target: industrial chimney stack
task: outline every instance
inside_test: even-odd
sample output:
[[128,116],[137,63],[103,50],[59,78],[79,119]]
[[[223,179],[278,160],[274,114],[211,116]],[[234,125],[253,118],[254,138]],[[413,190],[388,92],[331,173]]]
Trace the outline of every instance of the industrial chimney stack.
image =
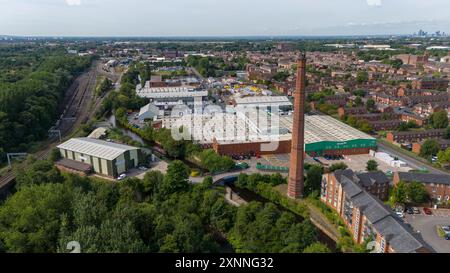
[[304,138],[305,116],[305,99],[306,77],[306,57],[304,53],[302,53],[297,63],[297,69],[296,90],[294,94],[294,105],[293,126],[292,131],[291,152],[290,169],[289,174],[288,189],[287,196],[294,199],[303,198],[304,182]]

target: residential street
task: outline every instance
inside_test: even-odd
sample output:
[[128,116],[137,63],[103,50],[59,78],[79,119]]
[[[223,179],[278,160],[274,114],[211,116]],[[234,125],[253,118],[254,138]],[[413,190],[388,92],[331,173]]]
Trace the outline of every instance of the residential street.
[[392,155],[397,157],[401,160],[405,162],[411,167],[417,169],[421,169],[425,168],[430,172],[428,173],[441,174],[448,174],[447,172],[437,169],[414,158],[403,153],[401,153],[380,142],[378,142],[378,147],[380,152],[386,152]]

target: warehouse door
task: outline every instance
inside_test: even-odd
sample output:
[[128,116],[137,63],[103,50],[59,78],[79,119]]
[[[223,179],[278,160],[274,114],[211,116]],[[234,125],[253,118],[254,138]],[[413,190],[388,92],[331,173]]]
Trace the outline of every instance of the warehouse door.
[[122,173],[126,172],[126,161],[124,160],[120,160],[116,162],[117,172],[118,174],[122,174]]

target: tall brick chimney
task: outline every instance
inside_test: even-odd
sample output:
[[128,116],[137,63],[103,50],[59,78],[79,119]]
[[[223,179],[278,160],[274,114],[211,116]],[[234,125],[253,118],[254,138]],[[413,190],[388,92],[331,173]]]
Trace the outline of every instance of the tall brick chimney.
[[287,196],[294,199],[303,197],[304,181],[304,140],[305,106],[306,71],[306,58],[305,53],[302,53],[297,63],[297,69],[296,90],[294,94],[294,105],[293,126],[292,130],[291,153],[290,167]]

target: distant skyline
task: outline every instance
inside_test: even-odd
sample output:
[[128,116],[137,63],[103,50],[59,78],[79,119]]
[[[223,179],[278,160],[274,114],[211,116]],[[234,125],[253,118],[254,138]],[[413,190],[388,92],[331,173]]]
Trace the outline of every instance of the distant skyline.
[[351,35],[374,35],[411,34],[421,29],[428,32],[442,31],[450,33],[450,0],[273,0],[122,0],[0,0],[0,35],[35,36],[156,36],[160,37],[181,36],[268,36]]

